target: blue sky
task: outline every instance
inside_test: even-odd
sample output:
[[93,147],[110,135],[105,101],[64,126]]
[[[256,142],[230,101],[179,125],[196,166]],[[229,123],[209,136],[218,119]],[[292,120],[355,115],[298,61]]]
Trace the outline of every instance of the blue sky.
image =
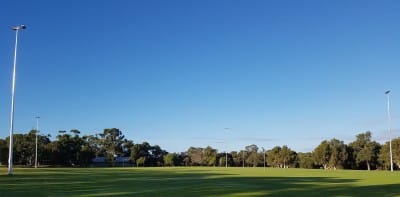
[[269,149],[276,145],[286,145],[297,151],[311,151],[324,139],[339,138],[347,143],[354,140],[356,134],[370,130],[375,140],[382,142],[388,139],[385,90],[392,89],[393,138],[400,135],[399,92],[400,74],[400,25],[400,1],[330,1],[326,0],[282,1],[127,1],[26,1],[16,0],[2,3],[0,27],[0,117],[0,137],[8,136],[9,126],[11,73],[15,32],[8,28],[14,25],[25,24],[29,27],[20,34],[17,69],[15,117],[15,133],[27,132],[35,126],[35,116],[40,115],[40,131],[56,136],[58,130],[80,129],[83,134],[96,134],[107,128],[115,127],[122,130],[126,137],[137,143],[144,141],[159,145],[168,151],[175,152],[185,151],[190,145],[203,147],[210,145],[222,151],[243,149],[247,145],[254,144]]

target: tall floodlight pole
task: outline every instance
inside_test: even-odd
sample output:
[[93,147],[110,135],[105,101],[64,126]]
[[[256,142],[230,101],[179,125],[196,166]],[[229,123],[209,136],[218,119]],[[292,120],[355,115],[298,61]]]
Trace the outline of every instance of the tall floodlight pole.
[[226,166],[225,164],[226,169],[228,166],[228,149],[227,151],[228,148],[227,143],[227,139],[229,128],[225,128],[226,132],[226,137],[225,144],[226,148],[225,155],[226,156],[225,161]]
[[13,67],[12,86],[11,92],[12,96],[11,101],[11,116],[10,135],[9,139],[10,141],[9,150],[8,171],[8,175],[12,175],[13,169],[13,139],[14,119],[14,104],[15,88],[16,68],[17,52],[18,40],[18,36],[19,30],[26,29],[26,26],[24,25],[18,25],[20,26],[11,27],[13,28],[11,29],[16,31],[15,42],[14,56]]
[[389,150],[390,154],[390,165],[392,173],[393,171],[393,163],[392,148],[391,131],[391,122],[390,105],[390,90],[386,91],[385,93],[387,96],[387,106],[388,118],[388,122],[389,138],[389,146],[390,152]]
[[39,121],[40,117],[38,116],[34,117],[36,118],[36,133],[35,148],[35,168],[39,167],[38,166],[38,139],[39,125]]

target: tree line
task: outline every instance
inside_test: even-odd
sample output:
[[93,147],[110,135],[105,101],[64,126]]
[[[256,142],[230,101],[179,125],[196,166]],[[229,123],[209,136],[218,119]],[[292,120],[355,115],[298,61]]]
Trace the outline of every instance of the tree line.
[[[53,142],[48,135],[38,134],[38,163],[42,166],[78,166],[82,167],[94,165],[94,158],[104,158],[104,163],[109,166],[118,165],[118,158],[128,158],[126,165],[137,166],[223,166],[227,165],[233,167],[255,167],[264,166],[280,168],[309,168],[334,169],[351,169],[370,170],[375,169],[388,170],[390,166],[389,143],[381,144],[371,139],[373,133],[369,131],[356,135],[356,140],[348,144],[338,139],[324,140],[311,152],[304,153],[295,151],[287,146],[276,146],[269,150],[260,149],[257,145],[253,144],[247,146],[242,150],[228,152],[220,152],[210,146],[204,147],[189,147],[187,151],[179,153],[170,153],[156,145],[152,145],[147,142],[135,143],[125,137],[118,128],[103,129],[103,132],[93,135],[81,135],[80,130],[60,131]],[[32,130],[26,134],[14,134],[14,164],[25,166],[34,166],[35,160],[36,130]],[[393,161],[395,169],[400,168],[400,138],[392,139]],[[8,159],[8,148],[9,138],[0,139],[0,165],[7,165]]]

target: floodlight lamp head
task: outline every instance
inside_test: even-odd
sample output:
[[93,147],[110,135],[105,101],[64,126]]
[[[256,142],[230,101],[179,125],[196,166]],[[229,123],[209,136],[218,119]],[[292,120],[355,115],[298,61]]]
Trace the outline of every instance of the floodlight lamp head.
[[385,92],[385,94],[389,94],[390,92],[390,90],[389,90]]
[[27,28],[26,25],[18,25],[20,26],[15,26],[11,28],[14,30],[26,29]]

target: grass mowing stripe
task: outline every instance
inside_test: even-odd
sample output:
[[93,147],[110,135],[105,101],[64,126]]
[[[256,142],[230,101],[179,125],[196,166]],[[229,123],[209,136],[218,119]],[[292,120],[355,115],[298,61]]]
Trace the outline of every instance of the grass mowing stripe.
[[267,168],[265,172],[262,168],[230,168],[208,167],[182,167],[168,168],[41,168],[37,169],[25,168],[16,168],[13,176],[8,176],[5,168],[0,168],[0,196],[84,196],[207,196],[400,196],[400,172],[372,171],[358,171],[342,170],[332,171],[297,169],[283,169]]

